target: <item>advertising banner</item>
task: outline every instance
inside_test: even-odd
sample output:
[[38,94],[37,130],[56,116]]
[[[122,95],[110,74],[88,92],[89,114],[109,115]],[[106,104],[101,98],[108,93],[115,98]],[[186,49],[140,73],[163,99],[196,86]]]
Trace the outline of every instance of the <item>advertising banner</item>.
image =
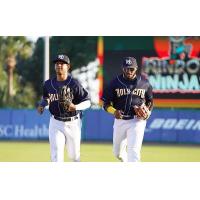
[[197,37],[185,37],[183,36],[179,37],[154,37],[154,48],[156,52],[155,56],[144,56],[142,60],[143,69],[149,76],[149,80],[153,87],[154,91],[155,103],[157,107],[200,107],[200,47],[200,39]]
[[48,129],[49,117],[50,117],[48,112],[44,112],[42,116],[39,116],[37,112],[34,110],[13,110],[5,109],[1,110],[0,111],[0,139],[16,139],[14,140],[26,139],[30,140],[31,139],[48,139]]
[[[147,124],[144,137],[144,141],[149,142],[155,142],[192,143],[200,143],[200,124],[199,113],[197,110],[175,109],[154,109],[151,116],[147,122]],[[0,140],[43,140],[48,140],[48,130],[49,118],[50,116],[48,111],[45,111],[41,117],[35,110],[0,110]],[[90,109],[84,112],[82,120],[82,141],[112,141],[113,131],[113,124],[114,120],[113,115],[109,114],[102,110]]]
[[[160,142],[187,143],[200,143],[200,123],[199,114],[198,110],[188,109],[167,109],[162,108],[158,109],[154,109],[151,116],[147,122],[147,125],[145,130],[144,139],[145,142]],[[89,110],[85,112],[84,122],[84,135],[83,140],[101,140],[112,141],[113,127],[113,122],[114,120],[112,115],[107,113],[102,110]]]
[[144,141],[163,142],[187,143],[200,143],[200,126],[199,111],[197,110],[175,109],[155,109],[152,114],[152,115],[148,121],[147,126],[145,133]]
[[157,37],[143,37],[135,36],[129,37],[122,36],[118,37],[104,37],[105,44],[104,55],[104,62],[103,66],[104,70],[104,87],[116,76],[122,72],[122,59],[126,56],[132,56],[136,58],[139,66],[138,70],[138,74],[142,73],[147,76],[153,88],[154,101],[155,107],[174,108],[200,108],[200,37],[173,36]]

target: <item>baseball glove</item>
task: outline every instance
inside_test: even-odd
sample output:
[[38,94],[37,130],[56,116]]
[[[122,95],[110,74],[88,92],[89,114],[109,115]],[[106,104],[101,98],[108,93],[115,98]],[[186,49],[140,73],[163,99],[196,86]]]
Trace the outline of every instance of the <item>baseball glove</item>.
[[59,103],[63,108],[66,112],[67,111],[69,106],[72,102],[73,96],[71,92],[70,93],[70,88],[69,88],[65,85],[61,87],[60,86],[58,93],[58,99]]
[[142,105],[138,106],[134,106],[134,111],[138,119],[140,119],[147,120],[150,116],[151,112],[150,111],[144,103]]

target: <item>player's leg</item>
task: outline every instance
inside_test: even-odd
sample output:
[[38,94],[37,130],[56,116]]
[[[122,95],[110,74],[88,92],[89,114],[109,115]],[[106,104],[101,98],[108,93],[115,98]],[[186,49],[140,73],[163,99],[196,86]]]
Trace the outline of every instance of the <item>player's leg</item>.
[[119,120],[115,119],[113,129],[113,152],[115,156],[115,157],[124,162],[128,161],[127,160],[127,155],[126,146],[127,148],[126,132],[125,127],[123,123],[123,120]]
[[65,137],[63,133],[59,130],[60,121],[54,120],[56,119],[51,118],[50,120],[49,129],[49,140],[50,144],[51,160],[53,162],[63,162],[64,160],[64,153],[65,141]]
[[81,122],[80,118],[69,123],[69,126],[66,126],[66,135],[67,139],[66,146],[68,153],[69,158],[73,161],[75,162],[79,162],[80,160],[80,152],[81,134]]
[[128,158],[128,162],[139,162],[140,160],[140,153],[142,145],[143,138],[144,136],[144,131],[146,126],[146,122],[145,120],[141,120],[135,119],[130,123],[130,127],[127,132],[127,148]]
[[123,162],[127,162],[127,138],[126,138],[122,140],[120,146],[119,160],[121,160]]

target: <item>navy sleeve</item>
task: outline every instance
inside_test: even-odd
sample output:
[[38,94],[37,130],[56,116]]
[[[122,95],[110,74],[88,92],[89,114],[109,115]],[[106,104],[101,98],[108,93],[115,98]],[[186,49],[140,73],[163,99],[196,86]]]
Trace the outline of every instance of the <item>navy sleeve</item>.
[[44,84],[43,87],[43,99],[49,98],[48,97],[48,92],[46,86],[46,84]]
[[75,81],[75,87],[74,91],[75,89],[74,93],[75,97],[74,98],[74,103],[77,104],[78,104],[84,101],[89,100],[90,100],[90,98],[89,94],[78,81]]
[[153,90],[151,85],[149,83],[149,86],[145,95],[146,104],[149,108],[151,111],[153,108],[153,91],[151,90]]
[[40,103],[39,104],[44,107],[48,105],[48,101],[47,100],[48,96],[48,92],[46,86],[46,85],[44,82],[43,89],[43,97]]
[[146,98],[148,99],[152,99],[153,97],[152,87],[149,83],[149,86],[146,93]]
[[113,89],[114,85],[113,84],[113,80],[105,89],[103,92],[103,94],[101,98],[101,99],[103,102],[103,108],[106,110],[108,106],[112,105],[113,101],[113,95],[114,97]]

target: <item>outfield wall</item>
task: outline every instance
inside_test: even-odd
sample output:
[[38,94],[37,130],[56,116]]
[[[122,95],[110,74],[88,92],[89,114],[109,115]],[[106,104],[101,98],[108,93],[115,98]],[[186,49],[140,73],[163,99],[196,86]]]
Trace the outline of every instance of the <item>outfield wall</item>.
[[[200,127],[199,110],[173,109],[154,109],[150,118],[148,121],[146,130],[145,131],[144,141],[159,142],[191,143],[200,143]],[[44,114],[40,116],[35,110],[23,110],[1,109],[0,112],[0,140],[7,139],[17,140],[26,139],[37,139],[39,140],[44,139],[48,139],[48,134],[49,112],[45,110]],[[112,136],[113,116],[109,114],[102,110],[92,110],[90,109],[84,112],[83,120],[82,135],[82,140],[87,141],[93,140],[98,141],[112,141]]]

